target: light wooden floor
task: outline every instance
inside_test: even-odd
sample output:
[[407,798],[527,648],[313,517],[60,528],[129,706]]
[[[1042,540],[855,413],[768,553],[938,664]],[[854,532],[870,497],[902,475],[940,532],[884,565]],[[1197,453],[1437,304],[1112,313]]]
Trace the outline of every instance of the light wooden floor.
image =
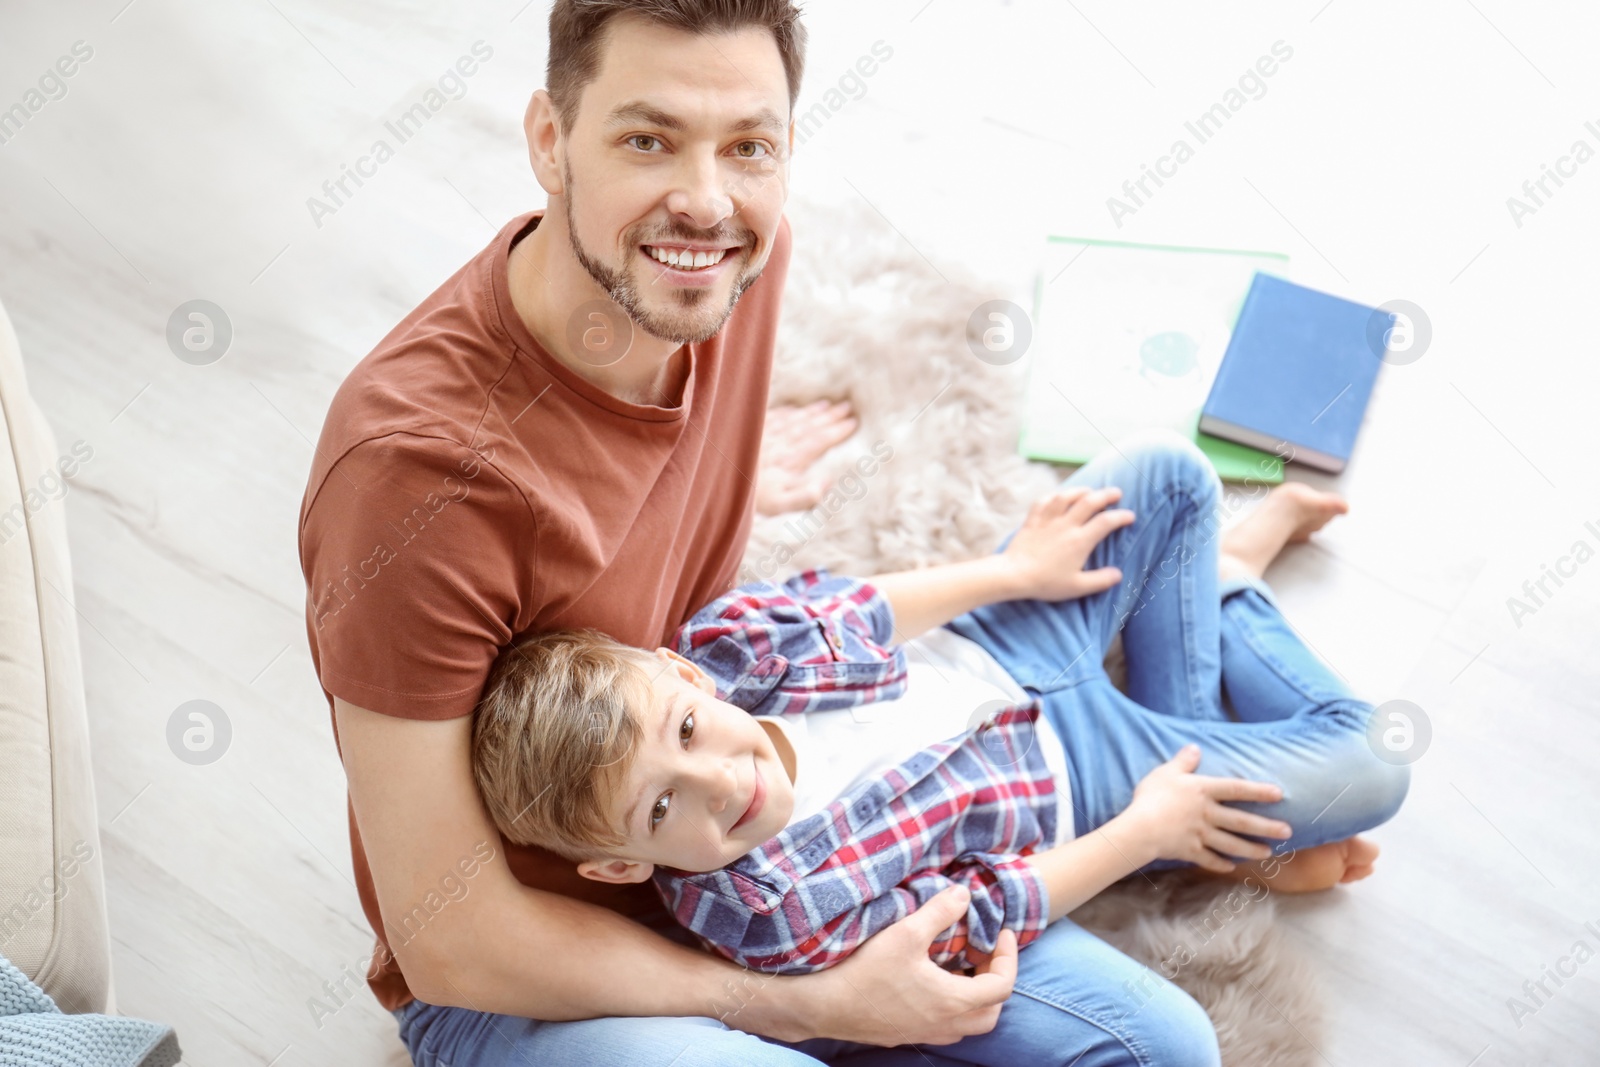
[[[1507,1004],[1600,927],[1600,793],[1593,785],[1600,748],[1600,562],[1586,561],[1520,626],[1506,604],[1581,541],[1600,548],[1593,294],[1599,291],[1600,163],[1586,159],[1518,226],[1506,203],[1581,140],[1600,148],[1595,9],[1575,3],[1520,7],[1505,0],[1122,5],[1050,0],[813,0],[805,108],[825,106],[792,171],[797,195],[868,201],[931,261],[959,261],[1023,298],[1041,233],[1286,251],[1298,281],[1372,303],[1404,298],[1427,310],[1434,340],[1417,363],[1385,368],[1353,468],[1339,482],[1353,513],[1269,575],[1310,642],[1364,694],[1421,705],[1434,729],[1403,815],[1381,830],[1382,874],[1352,891],[1295,903],[1287,921],[1320,962],[1334,1017],[1320,1054],[1327,1064],[1575,1064],[1600,1060],[1600,962],[1588,962],[1519,1027]],[[320,1021],[308,1003],[362,965],[372,942],[350,881],[342,776],[306,647],[294,523],[328,397],[348,367],[512,214],[542,204],[519,133],[525,96],[542,81],[544,4],[107,0],[0,13],[0,109],[10,106],[80,39],[94,54],[0,151],[0,296],[17,324],[34,390],[62,440],[94,448],[65,501],[71,529],[121,1010],[175,1024],[192,1065],[404,1063],[391,1020],[364,991]],[[494,54],[451,102],[337,213],[314,223],[305,203],[480,38]],[[1119,229],[1105,206],[1281,39],[1293,57]],[[223,306],[236,332],[226,359],[203,368],[175,360],[163,336],[174,307],[198,297]],[[163,733],[173,708],[200,697],[224,708],[234,733],[225,759],[201,768],[175,760]],[[835,114],[824,97],[880,39],[893,54]]]

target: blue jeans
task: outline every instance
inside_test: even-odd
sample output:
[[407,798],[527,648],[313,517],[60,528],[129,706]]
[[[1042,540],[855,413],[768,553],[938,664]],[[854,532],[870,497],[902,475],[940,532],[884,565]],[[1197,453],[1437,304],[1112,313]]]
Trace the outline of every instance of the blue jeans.
[[[1210,464],[1191,442],[1164,431],[1121,442],[1070,476],[1063,485],[1118,485],[1137,519],[1096,546],[1087,567],[1118,566],[1122,584],[1095,596],[1059,602],[1017,601],[991,605],[955,620],[949,627],[986,647],[1024,687],[1039,695],[1067,750],[1077,833],[1089,832],[1125,808],[1140,777],[1192,740],[1203,749],[1199,773],[1263,779],[1284,786],[1278,803],[1239,805],[1289,821],[1295,832],[1287,842],[1269,841],[1287,862],[1286,850],[1342,839],[1389,819],[1407,792],[1407,768],[1378,760],[1365,744],[1370,709],[1309,652],[1283,620],[1270,589],[1257,579],[1217,580],[1216,512],[1220,486]],[[1217,1040],[1205,1012],[1183,990],[1064,918],[1019,954],[1017,982],[992,1031],[950,1045],[879,1048],[824,1038],[790,1044],[749,1036],[713,1018],[611,1018],[553,1023],[414,1002],[394,1013],[416,1067],[512,1067],[516,1065],[631,1067],[959,1067],[963,1065],[1095,1067],[1216,1065]],[[1120,629],[1128,663],[1130,697],[1116,690],[1102,668],[1106,648]],[[1231,721],[1221,698],[1223,690],[1240,721]]]
[[1018,955],[1018,978],[993,1030],[949,1045],[885,1048],[829,1039],[815,1039],[790,1045],[745,1034],[711,1018],[612,1018],[552,1023],[413,1002],[395,1013],[415,1067],[751,1067],[968,1067],[1132,1067],[1218,1067],[1215,1033],[1203,1009],[1183,991],[1066,918],[1055,923]]
[[[950,622],[949,628],[985,647],[1044,707],[1066,750],[1077,836],[1092,831],[1126,808],[1139,779],[1191,741],[1201,749],[1200,774],[1274,782],[1284,790],[1281,801],[1234,805],[1288,822],[1294,833],[1288,840],[1264,839],[1285,864],[1296,850],[1344,839],[1386,821],[1397,811],[1409,788],[1409,767],[1380,760],[1366,741],[1374,706],[1355,698],[1346,684],[1306,646],[1285,620],[1269,587],[1259,579],[1218,577],[1220,483],[1212,465],[1190,440],[1165,430],[1141,433],[1098,455],[1063,482],[1063,486],[1120,487],[1120,506],[1135,512],[1135,522],[1112,532],[1092,552],[1085,569],[1116,566],[1124,575],[1119,585],[1092,596],[1057,602],[1022,600],[990,604]],[[1112,684],[1101,662],[1113,637],[1120,629],[1128,669],[1127,696]],[[1188,866],[1163,859],[1146,869]]]

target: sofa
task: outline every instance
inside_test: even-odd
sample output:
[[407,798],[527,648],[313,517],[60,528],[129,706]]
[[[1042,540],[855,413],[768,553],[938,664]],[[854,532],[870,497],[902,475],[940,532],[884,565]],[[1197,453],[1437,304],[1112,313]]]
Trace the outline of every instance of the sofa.
[[0,306],[0,953],[52,998],[65,1014],[115,1013],[102,860],[75,608],[68,598],[76,599],[68,546],[63,471],[74,463],[70,452],[64,454],[28,388],[16,334],[4,308]]

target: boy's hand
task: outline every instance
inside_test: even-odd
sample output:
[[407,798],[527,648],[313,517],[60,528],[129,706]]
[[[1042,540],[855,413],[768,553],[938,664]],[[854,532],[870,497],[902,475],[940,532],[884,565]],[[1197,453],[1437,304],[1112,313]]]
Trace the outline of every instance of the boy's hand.
[[1225,855],[1262,859],[1272,856],[1271,846],[1239,837],[1239,832],[1286,839],[1292,832],[1287,823],[1226,806],[1223,801],[1273,802],[1282,798],[1281,787],[1265,782],[1193,774],[1201,758],[1198,745],[1189,744],[1172,759],[1154,769],[1138,783],[1130,806],[1118,818],[1129,833],[1155,857],[1190,861],[1210,871],[1225,873],[1236,867]]
[[1015,932],[1007,928],[1001,930],[997,940],[995,952],[991,953],[986,952],[968,943],[965,952],[971,974],[980,974],[990,972],[996,958],[1005,956],[1009,953],[1014,955],[1017,950]]
[[1034,504],[1018,531],[999,558],[1009,566],[1016,599],[1064,600],[1094,594],[1117,585],[1123,577],[1119,567],[1105,567],[1087,572],[1083,568],[1092,550],[1114,530],[1134,522],[1134,513],[1127,509],[1102,510],[1120,497],[1122,491],[1114,486],[1098,490],[1078,485],[1047,496]]

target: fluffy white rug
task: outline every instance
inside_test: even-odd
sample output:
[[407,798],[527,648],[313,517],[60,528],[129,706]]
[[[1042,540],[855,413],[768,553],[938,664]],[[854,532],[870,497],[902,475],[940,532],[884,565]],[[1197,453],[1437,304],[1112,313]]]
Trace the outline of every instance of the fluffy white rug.
[[[992,551],[1036,497],[1052,488],[1063,473],[1015,454],[1024,364],[997,367],[976,359],[967,342],[968,317],[980,303],[999,296],[1029,306],[1025,294],[991,291],[950,264],[936,271],[867,205],[824,206],[792,200],[788,209],[795,239],[772,394],[773,403],[806,403],[822,398],[852,401],[861,430],[823,461],[841,478],[819,505],[807,512],[757,519],[744,562],[744,577],[780,578],[814,565],[857,576],[958,560]],[[1250,899],[1235,887],[1192,884],[1180,875],[1119,882],[1072,917],[1159,973],[1169,974],[1211,1013],[1228,1067],[1291,1067],[1316,1062],[1322,1019],[1319,995],[1309,969],[1277,927],[1271,895]],[[1120,680],[1120,651],[1115,645],[1107,665]]]

